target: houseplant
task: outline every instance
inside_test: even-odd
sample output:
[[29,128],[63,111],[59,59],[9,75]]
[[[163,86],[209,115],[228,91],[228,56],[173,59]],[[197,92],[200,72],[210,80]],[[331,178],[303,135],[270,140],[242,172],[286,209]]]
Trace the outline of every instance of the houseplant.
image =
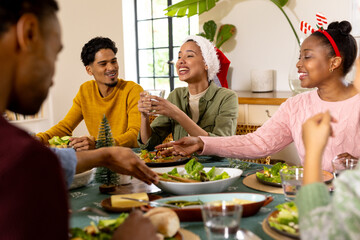
[[[165,11],[167,11],[166,15],[173,17],[181,17],[186,16],[190,17],[197,14],[199,15],[211,9],[216,6],[216,4],[220,0],[184,0],[168,7]],[[294,62],[291,67],[289,71],[288,79],[290,88],[294,93],[298,93],[309,90],[311,89],[305,89],[301,87],[300,82],[298,78],[297,72],[296,63]],[[290,26],[293,32],[297,42],[297,44],[300,48],[300,40],[298,35],[292,23],[283,8],[288,2],[288,0],[269,0],[276,5],[283,14]],[[296,54],[299,53],[297,49]],[[293,62],[295,56],[293,55]]]
[[[219,2],[219,0],[184,0],[182,1],[172,5],[165,9],[165,11],[167,11],[166,15],[172,17],[183,17],[185,16],[190,17],[197,14],[200,15],[206,11],[208,11],[214,7],[215,7],[217,2]],[[283,14],[287,20],[294,34],[299,45],[300,47],[300,40],[297,34],[293,25],[287,15],[283,9],[283,8],[288,2],[288,0],[269,0],[272,2],[276,5]]]
[[[221,25],[218,31],[218,33],[217,30],[217,24],[212,20],[208,20],[210,21],[205,22],[203,26],[203,28],[204,32],[200,33],[199,35],[205,38],[214,43],[217,48],[220,48],[222,44],[228,40],[234,35],[236,31],[236,27],[235,26],[231,24],[227,24]],[[215,37],[216,31],[217,33],[215,40]]]

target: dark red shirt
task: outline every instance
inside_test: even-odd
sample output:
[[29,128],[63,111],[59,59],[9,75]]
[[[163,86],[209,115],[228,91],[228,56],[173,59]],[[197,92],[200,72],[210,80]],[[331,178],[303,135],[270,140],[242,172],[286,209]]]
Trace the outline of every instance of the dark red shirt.
[[33,138],[25,132],[11,125],[0,115],[0,239],[68,239],[68,207],[67,192],[60,163],[54,153]]

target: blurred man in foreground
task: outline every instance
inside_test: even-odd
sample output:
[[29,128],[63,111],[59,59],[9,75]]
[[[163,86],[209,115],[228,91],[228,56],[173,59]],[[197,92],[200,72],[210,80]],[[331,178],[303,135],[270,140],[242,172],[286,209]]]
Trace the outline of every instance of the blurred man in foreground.
[[[0,142],[0,233],[2,239],[68,239],[68,208],[69,210],[66,188],[61,164],[54,153],[23,131],[13,126],[0,115],[0,131],[2,135]],[[33,114],[37,112],[47,95],[49,87],[53,84],[52,79],[54,74],[56,57],[62,48],[60,27],[56,14],[58,7],[54,0],[1,0],[0,5],[0,111],[2,114],[6,109],[23,114]],[[136,231],[137,226],[126,221],[120,231],[124,231],[118,239],[155,239],[155,229],[148,220],[142,221],[143,217],[137,213],[130,215],[130,219],[135,218],[142,223],[141,231]],[[105,161],[95,160],[99,163],[104,163],[113,150],[98,150],[93,152]],[[87,155],[78,155],[77,168],[87,169],[85,159]],[[141,168],[148,174],[145,178],[149,182],[157,180],[147,168]],[[118,162],[118,169],[126,169],[129,165],[127,161]],[[139,163],[134,160],[129,164],[141,169]],[[125,171],[133,171],[133,168],[129,168]]]

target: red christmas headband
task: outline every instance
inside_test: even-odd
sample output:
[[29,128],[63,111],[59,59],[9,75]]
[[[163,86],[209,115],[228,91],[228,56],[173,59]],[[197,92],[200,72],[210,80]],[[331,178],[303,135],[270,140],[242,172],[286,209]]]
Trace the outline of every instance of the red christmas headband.
[[[336,56],[341,57],[339,50],[335,42],[328,32],[325,31],[323,27],[323,24],[327,24],[327,20],[325,16],[321,13],[317,13],[316,15],[318,32],[320,32],[328,39],[332,46],[336,55]],[[309,32],[313,33],[315,32],[315,29],[310,26],[307,22],[303,21],[301,21],[300,24],[300,30],[306,34],[307,34],[307,31],[311,31]]]

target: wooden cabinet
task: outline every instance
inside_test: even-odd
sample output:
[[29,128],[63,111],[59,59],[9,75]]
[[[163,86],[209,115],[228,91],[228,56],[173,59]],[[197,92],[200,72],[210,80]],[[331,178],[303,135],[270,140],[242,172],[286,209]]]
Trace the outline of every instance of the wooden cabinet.
[[[292,92],[281,91],[266,93],[253,93],[249,91],[235,91],[238,95],[239,107],[238,124],[257,125],[261,125],[267,121],[277,110],[281,104],[286,101],[289,97],[293,96]],[[299,165],[300,161],[298,156],[297,151],[293,143],[288,146],[279,152],[272,155],[272,159],[280,159],[284,160],[290,164],[295,165]]]

